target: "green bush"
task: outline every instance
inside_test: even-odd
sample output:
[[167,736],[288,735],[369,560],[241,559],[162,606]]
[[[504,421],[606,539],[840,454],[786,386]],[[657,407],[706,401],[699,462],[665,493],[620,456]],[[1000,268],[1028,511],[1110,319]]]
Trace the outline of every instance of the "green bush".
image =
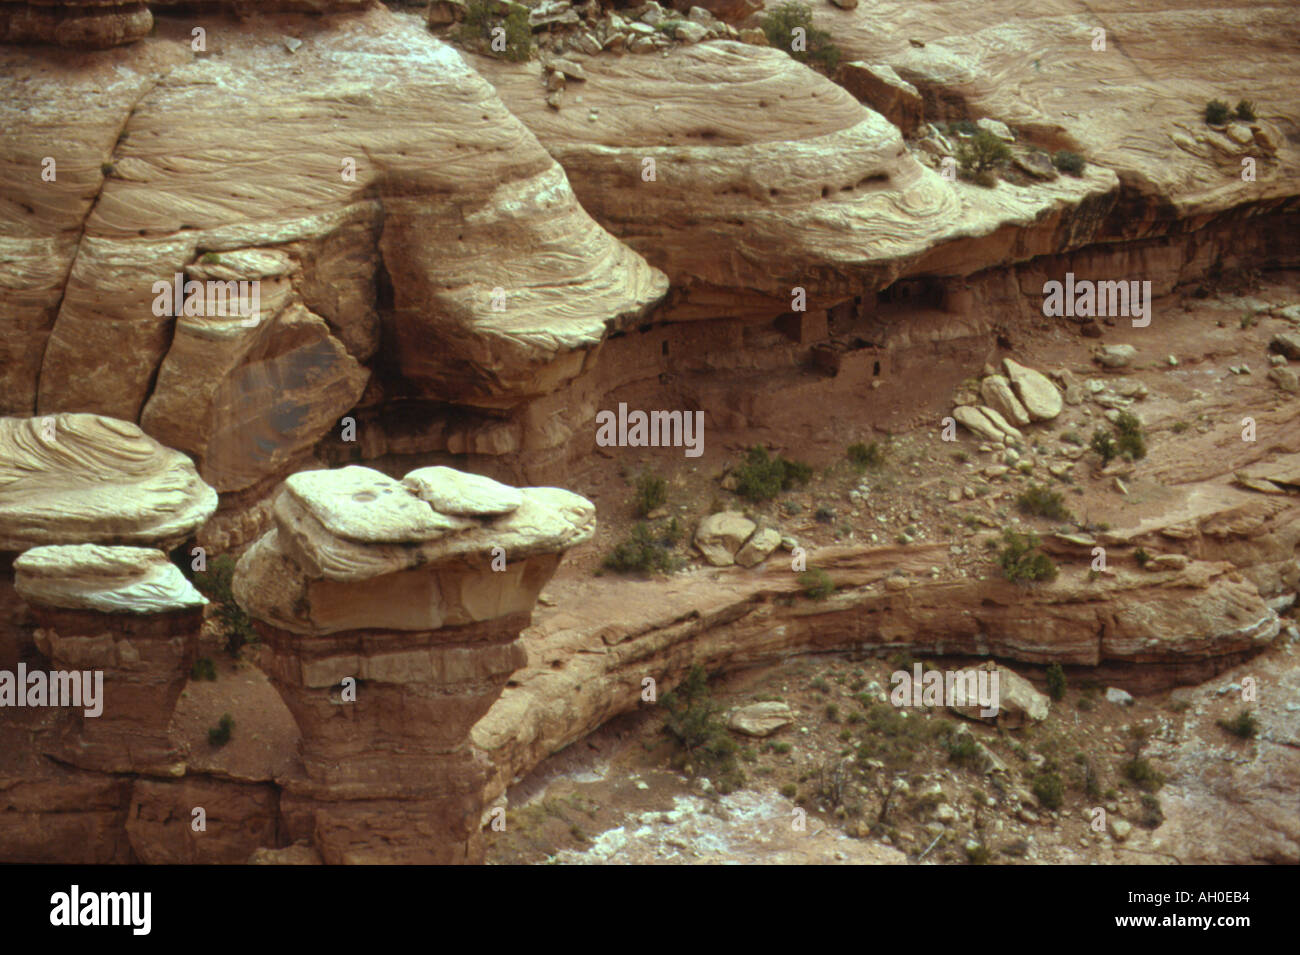
[[979,128],[970,140],[961,142],[957,145],[957,157],[960,169],[965,177],[973,179],[983,185],[991,185],[991,170],[999,163],[1011,158],[1011,151],[1008,145],[991,132]]
[[1034,516],[1038,516],[1060,521],[1069,520],[1071,515],[1065,506],[1063,494],[1037,484],[1031,484],[1017,499],[1018,508],[1023,513]]
[[1054,154],[1052,161],[1055,168],[1061,172],[1080,177],[1086,167],[1086,160],[1079,154],[1066,150],[1061,150]]
[[206,571],[194,572],[193,581],[196,588],[215,605],[214,615],[226,638],[226,650],[232,656],[237,656],[245,644],[257,644],[258,638],[251,618],[238,604],[233,597],[232,584],[236,561],[231,555],[221,555],[208,562]]
[[[826,73],[833,73],[838,66],[841,58],[841,52],[833,43],[830,33],[813,27],[812,9],[807,5],[799,2],[785,2],[775,8],[761,20],[760,24],[771,47],[785,51],[793,58],[801,62],[821,68]],[[804,32],[804,50],[795,50],[796,32],[800,27]]]
[[991,851],[983,844],[965,845],[965,851],[968,861],[972,865],[987,865],[991,860]]
[[1154,792],[1159,790],[1165,781],[1164,775],[1154,768],[1146,758],[1137,756],[1123,764],[1122,771],[1125,778],[1147,792]]
[[192,667],[191,674],[191,678],[196,681],[216,681],[217,675],[214,663],[210,658],[204,657],[196,660]]
[[847,447],[847,457],[854,466],[860,470],[881,468],[885,463],[886,453],[879,443],[873,441],[870,445],[856,443]]
[[1238,103],[1235,110],[1235,115],[1237,119],[1248,121],[1252,121],[1257,118],[1254,106],[1252,102],[1243,98]]
[[[529,8],[521,3],[510,3],[506,15],[502,17],[496,13],[499,4],[494,0],[468,0],[464,19],[457,34],[462,41],[480,51],[509,61],[522,62],[530,59],[533,49],[532,29],[528,22]],[[498,27],[504,29],[504,49],[493,49],[493,30]]]
[[756,446],[749,449],[744,462],[734,471],[737,482],[736,491],[740,496],[753,501],[761,501],[773,499],[796,484],[805,484],[812,478],[811,466],[789,460],[780,455],[771,457],[765,447]]
[[1232,719],[1220,719],[1217,724],[1222,728],[1241,738],[1246,739],[1254,738],[1258,735],[1259,725],[1257,718],[1247,709],[1243,708]]
[[1208,102],[1205,108],[1204,117],[1206,123],[1210,125],[1221,125],[1227,121],[1230,115],[1231,109],[1228,103],[1216,99]]
[[707,772],[718,791],[725,794],[744,784],[744,775],[738,760],[739,746],[729,735],[719,714],[723,708],[712,699],[707,682],[707,674],[701,666],[695,665],[681,684],[674,690],[664,695],[660,701],[666,712],[663,730],[679,747],[679,761],[697,771]]
[[1101,457],[1103,467],[1120,453],[1112,434],[1103,429],[1097,429],[1093,435],[1089,447]]
[[665,530],[657,534],[644,523],[637,523],[627,538],[620,542],[606,558],[603,567],[621,573],[671,572],[676,569],[678,562],[671,551],[679,532],[674,519]]
[[1066,675],[1061,665],[1054,663],[1048,667],[1046,673],[1047,693],[1052,700],[1059,701],[1064,698],[1067,687]]
[[233,717],[228,713],[222,715],[217,726],[208,730],[208,740],[211,746],[218,747],[226,745],[231,738],[234,725]]
[[1004,546],[999,557],[999,563],[1007,579],[1016,583],[1040,582],[1054,580],[1057,575],[1057,569],[1049,557],[1038,550],[1040,540],[1035,534],[1022,535],[1010,529],[1006,529],[1003,533]]
[[803,588],[805,596],[817,600],[823,599],[835,591],[834,583],[826,572],[818,568],[811,568],[799,576],[798,581]]
[[1120,453],[1131,462],[1144,458],[1146,454],[1145,439],[1141,422],[1136,415],[1122,410],[1118,416],[1115,423],[1117,438],[1117,446]]
[[640,476],[635,483],[636,491],[634,501],[634,510],[637,517],[645,517],[651,512],[664,505],[667,501],[667,481],[653,474],[647,473]]
[[1064,794],[1064,784],[1059,774],[1052,771],[1042,771],[1033,778],[1032,789],[1035,796],[1043,807],[1053,810],[1058,809],[1062,806]]
[[1158,828],[1164,822],[1164,816],[1158,798],[1152,794],[1144,793],[1141,797],[1142,813],[1138,820],[1139,824],[1145,828],[1150,829]]
[[950,735],[944,743],[950,760],[961,765],[972,766],[977,764],[979,756],[979,747],[977,741],[968,733]]
[[1144,549],[1139,547],[1134,554],[1134,558],[1139,567],[1145,568],[1151,560],[1151,556]]

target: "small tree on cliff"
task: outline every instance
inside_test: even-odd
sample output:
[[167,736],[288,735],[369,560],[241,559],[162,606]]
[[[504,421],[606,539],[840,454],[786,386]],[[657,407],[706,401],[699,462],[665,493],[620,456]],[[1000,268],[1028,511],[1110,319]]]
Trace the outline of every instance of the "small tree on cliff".
[[957,150],[957,156],[960,168],[964,176],[982,185],[992,186],[996,180],[991,171],[996,165],[1011,158],[1010,148],[994,134],[984,129],[978,129],[970,140],[959,144]]

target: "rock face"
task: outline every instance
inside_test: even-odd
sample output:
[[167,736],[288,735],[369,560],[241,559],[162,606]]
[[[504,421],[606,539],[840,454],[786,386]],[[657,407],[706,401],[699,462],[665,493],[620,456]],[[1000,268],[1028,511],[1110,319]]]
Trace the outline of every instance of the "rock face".
[[874,64],[858,61],[843,64],[835,79],[863,103],[883,115],[898,127],[905,137],[914,135],[923,121],[924,111],[923,100],[917,88],[904,80],[887,64]]
[[148,35],[155,21],[147,5],[141,2],[99,3],[88,0],[65,0],[46,3],[36,2],[8,2],[0,5],[0,42],[22,44],[46,44],[83,49],[99,49],[129,43]]
[[[93,411],[132,421],[196,457],[204,477],[224,492],[271,482],[296,468],[359,399],[374,369],[381,335],[393,343],[370,400],[417,399],[500,412],[579,374],[608,333],[638,321],[667,292],[666,278],[594,222],[579,205],[560,167],[454,50],[432,37],[421,23],[376,5],[362,12],[284,22],[283,29],[308,36],[290,53],[280,31],[215,17],[160,21],[158,32],[118,51],[77,56],[18,48],[0,49],[0,72],[15,82],[0,108],[0,123],[21,131],[6,142],[5,161],[33,171],[42,189],[39,214],[26,204],[3,203],[0,225],[7,239],[6,307],[0,321],[0,399],[9,413]],[[210,282],[260,282],[260,322],[209,313]],[[204,285],[202,315],[154,289],[178,276]],[[63,142],[53,182],[38,180],[51,135]],[[210,53],[192,51],[190,29],[206,27]],[[491,435],[477,438],[496,455],[513,450]],[[276,137],[233,135],[246,129],[276,129]],[[427,445],[444,450],[452,439],[440,431]],[[310,92],[301,83],[307,73],[321,78]],[[57,106],[78,101],[75,118]]]
[[527,625],[536,596],[554,572],[564,551],[587,539],[594,531],[594,507],[576,495],[554,488],[511,489],[442,467],[415,471],[401,483],[368,468],[350,467],[334,471],[301,472],[288,479],[275,505],[275,526],[240,559],[234,581],[234,596],[255,619],[269,649],[268,674],[301,728],[304,777],[287,783],[284,812],[310,817],[316,847],[326,863],[381,861],[443,863],[481,861],[481,798],[488,765],[469,743],[469,731],[526,658],[518,633]]
[[144,548],[74,545],[33,548],[15,561],[17,592],[30,603],[40,628],[35,639],[55,670],[81,673],[83,686],[96,674],[98,715],[85,707],[71,709],[57,738],[46,750],[70,765],[102,772],[138,773],[171,776],[184,771],[182,756],[169,741],[168,728],[174,707],[194,663],[203,607],[207,602],[161,552]]
[[[1229,564],[1192,561],[1185,570],[1156,573],[1122,571],[1104,582],[1090,582],[1083,570],[1029,590],[998,580],[935,582],[914,579],[901,593],[884,586],[897,570],[924,574],[946,547],[916,544],[908,547],[822,549],[816,562],[838,584],[836,596],[820,604],[784,608],[770,595],[797,592],[800,585],[787,568],[770,565],[755,573],[715,580],[647,582],[635,608],[628,605],[626,593],[598,584],[585,591],[582,605],[553,610],[530,631],[539,660],[521,673],[472,732],[476,744],[491,755],[494,771],[486,798],[495,798],[515,775],[603,723],[613,713],[636,707],[642,675],[654,675],[661,690],[672,688],[695,663],[711,670],[741,667],[803,651],[817,652],[862,645],[881,652],[899,645],[924,654],[916,635],[925,634],[933,654],[987,656],[1042,666],[1055,662],[1094,667],[1101,680],[1122,672],[1135,692],[1200,681],[1265,648],[1279,632],[1279,621],[1253,585],[1239,579]],[[682,622],[681,606],[694,608],[689,621]],[[1037,702],[1023,707],[1036,713]]]
[[[676,319],[767,319],[790,311],[793,288],[804,288],[811,307],[827,308],[881,288],[908,272],[943,273],[974,271],[976,258],[1001,258],[1006,248],[997,242],[974,249],[969,237],[990,235],[1008,224],[1056,221],[1054,210],[1106,193],[1115,183],[1107,172],[1090,181],[1070,178],[1024,190],[988,190],[948,182],[909,153],[897,128],[844,89],[777,50],[722,40],[670,49],[661,57],[598,57],[585,64],[584,109],[550,110],[538,92],[540,66],[473,57],[474,65],[494,84],[498,93],[564,167],[582,203],[595,218],[669,275],[675,293],[661,314]],[[1074,236],[1082,240],[1089,227],[1082,223]]]

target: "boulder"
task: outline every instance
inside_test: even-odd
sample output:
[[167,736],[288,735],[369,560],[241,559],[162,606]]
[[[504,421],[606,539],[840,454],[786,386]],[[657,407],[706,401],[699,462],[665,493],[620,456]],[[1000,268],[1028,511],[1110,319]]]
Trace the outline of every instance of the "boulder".
[[523,495],[519,490],[486,477],[459,471],[448,467],[436,466],[414,470],[405,476],[402,483],[437,511],[447,515],[483,517],[494,517],[516,511],[523,501]]
[[1007,143],[1014,142],[1015,137],[1009,128],[1003,123],[988,117],[984,117],[975,121],[976,128],[990,133],[999,139]]
[[737,732],[754,737],[766,737],[794,722],[794,714],[787,703],[776,701],[753,703],[739,708],[731,713],[728,719],[728,727]]
[[1137,350],[1134,346],[1126,344],[1101,345],[1094,353],[1093,357],[1096,362],[1107,368],[1117,369],[1127,367],[1136,356]]
[[997,674],[997,688],[996,713],[991,716],[984,716],[978,703],[948,707],[953,712],[966,717],[994,723],[1004,728],[1015,728],[1030,723],[1038,723],[1046,719],[1050,710],[1050,701],[1047,696],[1036,690],[1030,682],[1008,668],[990,662],[982,665],[957,672],[959,681],[968,681],[957,685],[969,685],[970,674],[978,677],[979,670]]
[[1063,399],[1061,393],[1048,377],[1037,371],[1022,365],[1010,358],[1004,358],[1004,368],[1030,418],[1036,421],[1052,420],[1060,414],[1063,409]]
[[716,566],[728,566],[735,563],[737,554],[756,529],[757,525],[739,512],[720,512],[705,517],[700,523],[694,539],[695,545],[710,563]]
[[982,380],[980,390],[984,402],[1013,424],[1019,426],[1028,425],[1031,419],[1028,412],[1012,390],[1009,380],[1001,375],[990,375]]
[[745,567],[753,567],[763,562],[781,543],[781,536],[779,531],[771,528],[765,528],[754,533],[735,555],[735,563]]
[[998,411],[987,406],[979,406],[979,411],[1000,431],[1003,438],[1019,443],[1024,443],[1024,434],[1008,423]]
[[1133,701],[1133,697],[1127,691],[1114,687],[1107,687],[1105,691],[1105,699],[1112,704],[1124,706],[1132,705]]
[[1281,354],[1287,358],[1293,360],[1300,359],[1300,333],[1290,332],[1281,332],[1274,335],[1270,341],[1269,347],[1271,351]]
[[980,410],[971,406],[961,405],[954,408],[952,414],[955,420],[974,433],[991,441],[1000,442],[1006,439],[1004,432],[997,426]]

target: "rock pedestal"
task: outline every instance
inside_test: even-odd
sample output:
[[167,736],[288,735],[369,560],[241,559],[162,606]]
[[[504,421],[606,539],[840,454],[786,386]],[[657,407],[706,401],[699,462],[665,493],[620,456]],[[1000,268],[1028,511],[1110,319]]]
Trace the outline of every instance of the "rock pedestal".
[[446,468],[421,468],[399,482],[367,467],[298,473],[287,480],[274,505],[275,526],[241,557],[234,580],[234,596],[254,619],[269,651],[264,666],[302,731],[303,778],[288,780],[281,807],[291,829],[306,829],[326,863],[445,863],[483,861],[480,824],[487,763],[469,743],[469,730],[499,696],[511,674],[527,662],[518,634],[528,625],[535,598],[556,569],[563,552],[591,536],[595,508],[582,497],[554,488],[513,488]]
[[64,413],[27,418],[0,417],[0,670],[14,670],[20,660],[30,667],[47,663],[35,653],[31,632],[34,621],[12,590],[11,566],[19,553],[47,545],[101,544],[144,545],[170,550],[189,538],[217,510],[217,493],[200,479],[192,462],[184,455],[163,446],[132,423],[94,414]]
[[147,548],[88,545],[35,547],[14,561],[16,591],[30,605],[38,626],[35,640],[55,672],[78,675],[82,694],[44,743],[43,750],[66,764],[103,772],[172,775],[184,774],[183,757],[168,740],[168,727],[177,701],[193,666],[205,600],[161,552]]

